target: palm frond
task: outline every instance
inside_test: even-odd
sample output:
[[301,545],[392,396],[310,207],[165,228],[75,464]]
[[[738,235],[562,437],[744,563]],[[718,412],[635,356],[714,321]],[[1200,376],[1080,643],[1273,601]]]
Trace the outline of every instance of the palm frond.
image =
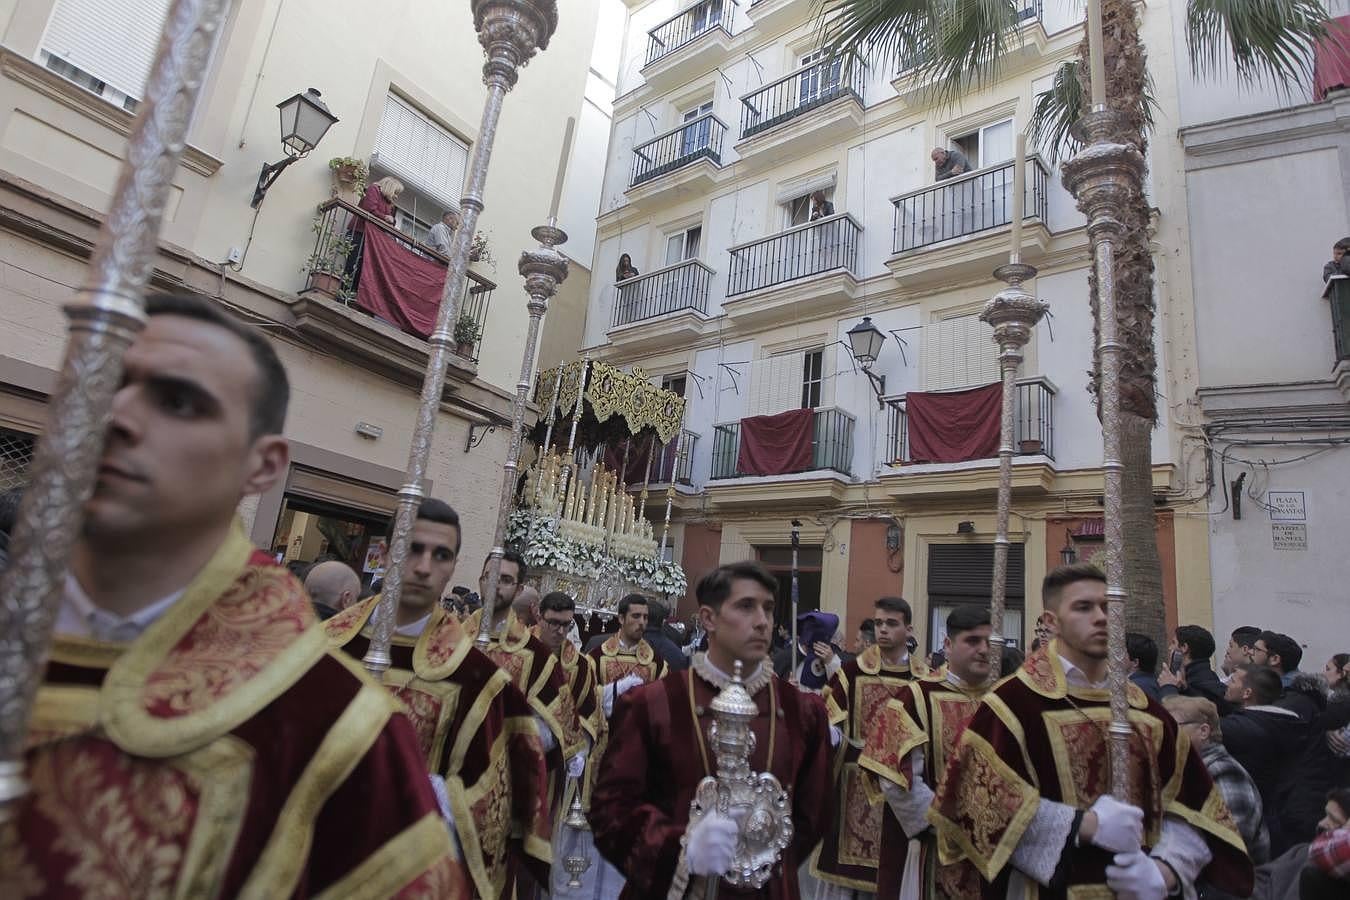
[[[1027,127],[1027,141],[1053,162],[1076,153],[1081,145],[1073,136],[1072,129],[1089,105],[1089,98],[1083,88],[1083,80],[1080,76],[1081,60],[1072,60],[1061,65],[1055,74],[1051,88],[1036,97]],[[1152,89],[1151,76],[1141,99],[1143,121],[1147,131],[1152,132],[1158,105]]]
[[1327,36],[1327,12],[1321,0],[1189,0],[1187,17],[1187,46],[1193,73],[1199,76],[1214,77],[1233,65],[1240,80],[1248,84],[1268,81],[1286,90],[1291,90],[1307,81],[1311,74],[1311,44]]
[[1012,44],[1019,19],[1020,0],[820,0],[819,22],[824,46],[834,53],[850,53],[867,59],[874,64],[894,64],[899,60],[910,60],[915,77],[941,102],[952,102],[969,90],[992,82],[996,78],[998,65]]

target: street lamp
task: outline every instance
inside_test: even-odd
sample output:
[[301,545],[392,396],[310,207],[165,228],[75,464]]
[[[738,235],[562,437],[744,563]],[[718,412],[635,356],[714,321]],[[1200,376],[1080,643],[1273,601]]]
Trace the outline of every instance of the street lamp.
[[866,316],[846,334],[852,355],[870,381],[878,400],[879,408],[884,408],[885,375],[879,376],[872,372],[871,368],[878,358],[886,337],[872,322],[870,316]]
[[319,91],[310,87],[304,94],[297,94],[278,104],[280,114],[281,140],[287,157],[276,163],[263,165],[251,205],[256,210],[261,204],[267,191],[285,168],[314,149],[337,119],[323,102]]

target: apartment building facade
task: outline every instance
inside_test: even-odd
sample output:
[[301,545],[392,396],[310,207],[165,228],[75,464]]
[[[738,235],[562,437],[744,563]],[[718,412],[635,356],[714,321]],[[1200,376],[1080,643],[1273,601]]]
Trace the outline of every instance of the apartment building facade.
[[[402,482],[427,352],[423,336],[367,314],[341,281],[357,194],[340,197],[328,160],[345,157],[368,166],[371,180],[394,175],[407,187],[396,203],[395,224],[369,221],[393,253],[435,274],[447,261],[428,246],[428,228],[458,204],[486,93],[481,80],[482,57],[468,2],[409,4],[401,12],[346,0],[235,0],[217,44],[163,227],[151,288],[204,294],[270,334],[290,374],[293,464],[285,483],[240,510],[255,542],[301,562],[327,552],[354,563],[369,579]],[[0,489],[22,484],[65,342],[62,308],[82,283],[90,250],[118,173],[127,136],[170,0],[5,0],[0,9]],[[604,7],[612,24],[618,0],[568,0],[548,49],[531,60],[505,103],[478,227],[490,251],[472,264],[462,311],[474,327],[450,366],[428,473],[428,491],[458,507],[465,521],[463,552],[471,569],[488,551],[528,315],[515,261],[547,214],[567,118],[580,119],[561,210],[576,258],[555,305],[580,311],[587,300],[594,221],[614,75],[600,73],[609,45],[592,54]],[[313,87],[338,120],[314,151],[283,171],[256,210],[250,205],[261,166],[283,159],[276,104]]]
[[[1303,670],[1317,672],[1330,655],[1345,651],[1345,634],[1326,623],[1345,621],[1350,612],[1350,560],[1337,549],[1350,524],[1350,279],[1323,280],[1323,265],[1332,258],[1332,245],[1350,233],[1350,63],[1327,44],[1313,52],[1311,78],[1296,90],[1233,90],[1234,80],[1181,79],[1179,140],[1183,146],[1197,322],[1197,391],[1178,416],[1187,423],[1186,455],[1209,473],[1206,490],[1216,631],[1222,635],[1243,624],[1287,632],[1306,646]],[[1336,27],[1350,40],[1350,2],[1326,3]]]
[[[850,637],[879,595],[901,594],[912,603],[923,650],[939,646],[946,612],[960,603],[988,604],[998,463],[987,447],[933,451],[997,423],[997,409],[966,402],[1000,377],[992,331],[977,315],[1001,285],[991,273],[1009,254],[1015,137],[1061,63],[1075,56],[1082,36],[1082,7],[1029,0],[1022,5],[1016,47],[995,78],[948,105],[935,103],[903,59],[826,59],[812,0],[627,0],[629,19],[598,225],[585,338],[586,352],[618,365],[635,365],[686,396],[686,464],[661,472],[678,483],[674,551],[693,579],[719,561],[758,557],[787,584],[793,523],[798,521],[800,607],[838,613]],[[1037,587],[1046,570],[1067,558],[1088,559],[1101,551],[1101,434],[1086,383],[1092,357],[1085,225],[1049,158],[1034,151],[1027,168],[1021,258],[1040,269],[1030,288],[1052,308],[1028,346],[1017,393],[1008,638],[1024,646],[1041,607]],[[1210,622],[1206,524],[1175,423],[1164,416],[1153,438],[1154,482],[1168,618]],[[1167,399],[1192,393],[1194,343],[1181,157],[1176,140],[1158,140],[1151,151],[1150,189],[1158,210],[1160,388]],[[742,452],[747,419],[810,409],[810,452],[791,471],[766,474]],[[1142,9],[1163,134],[1176,125],[1171,5],[1159,2]],[[852,354],[849,331],[871,325],[885,338],[869,374]],[[960,149],[974,171],[936,182],[931,149]],[[639,274],[620,278],[615,266],[625,253]],[[933,408],[960,411],[934,421]]]

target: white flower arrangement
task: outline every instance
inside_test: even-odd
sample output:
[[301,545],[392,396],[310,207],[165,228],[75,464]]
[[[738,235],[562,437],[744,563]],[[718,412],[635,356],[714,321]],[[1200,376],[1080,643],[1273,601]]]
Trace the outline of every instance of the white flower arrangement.
[[558,520],[526,510],[518,510],[509,515],[507,536],[508,543],[521,549],[527,565],[533,568],[551,568],[567,575],[615,584],[630,584],[652,592],[667,595],[679,595],[686,593],[687,581],[683,568],[671,561],[658,561],[655,541],[624,542],[623,546],[612,546],[610,554],[590,540],[560,530]]

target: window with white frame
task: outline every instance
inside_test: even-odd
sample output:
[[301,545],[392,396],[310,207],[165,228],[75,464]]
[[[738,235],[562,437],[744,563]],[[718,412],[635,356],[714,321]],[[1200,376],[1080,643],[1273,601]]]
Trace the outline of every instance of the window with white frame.
[[952,139],[951,143],[965,154],[973,168],[984,168],[1008,161],[1013,158],[1015,138],[1012,119],[1008,118],[982,127]]
[[709,148],[711,136],[711,118],[706,116],[712,112],[713,104],[710,100],[683,112],[680,120],[686,124],[681,133],[681,156],[687,156]]
[[815,409],[821,405],[822,389],[824,380],[823,376],[824,354],[823,348],[803,353],[801,404],[802,409]]
[[833,204],[834,188],[832,187],[814,189],[792,199],[783,204],[787,228],[805,224],[811,219],[811,195],[818,190],[822,193],[826,202]]
[[687,372],[679,372],[679,373],[664,375],[661,379],[661,388],[683,397],[685,394],[687,386]]
[[171,0],[56,0],[39,48],[39,62],[47,68],[78,85],[130,111],[134,111],[143,92],[158,45]]
[[817,408],[830,405],[832,400],[831,380],[826,373],[832,374],[835,361],[832,345],[804,350],[795,350],[772,354],[754,361],[749,372],[746,415],[772,415],[799,408]]
[[804,106],[830,93],[838,86],[842,70],[842,57],[829,55],[826,50],[819,49],[800,57],[801,73],[798,80],[799,102]]
[[468,145],[401,97],[391,92],[387,95],[371,161],[372,170],[377,176],[392,175],[405,184],[405,190],[397,205],[396,224],[404,233],[425,242],[430,226],[438,221],[446,210],[458,210],[468,156]]
[[722,7],[722,0],[704,0],[691,8],[690,13],[692,17],[692,34],[698,34],[721,23]]
[[696,225],[667,235],[666,242],[665,265],[669,266],[698,257],[701,241],[701,225]]

